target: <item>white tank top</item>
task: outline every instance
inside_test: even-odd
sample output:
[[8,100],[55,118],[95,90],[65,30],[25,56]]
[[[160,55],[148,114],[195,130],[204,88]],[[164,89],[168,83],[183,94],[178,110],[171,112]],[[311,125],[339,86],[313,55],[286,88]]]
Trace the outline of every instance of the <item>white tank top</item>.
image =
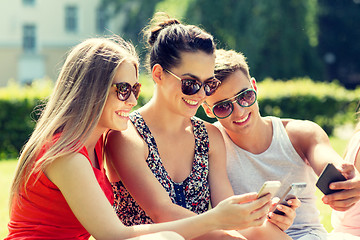
[[227,170],[230,181],[235,194],[241,194],[249,192],[257,192],[265,181],[274,180],[279,180],[283,184],[276,195],[279,198],[291,183],[302,182],[306,182],[307,186],[300,196],[301,206],[296,209],[296,217],[292,226],[285,232],[293,238],[297,239],[314,231],[327,233],[320,223],[319,218],[319,212],[316,206],[315,185],[317,177],[312,168],[304,162],[304,161],[297,153],[292,145],[280,118],[274,117],[268,117],[272,120],[273,130],[273,135],[271,144],[267,150],[259,154],[254,154],[238,147],[229,137],[220,123],[216,121],[215,125],[219,128],[223,135],[225,142],[227,154]]
[[[333,210],[332,215],[331,222],[334,228],[334,232],[345,232],[350,233],[357,236],[360,236],[360,202],[357,202],[354,206],[345,212],[341,212]],[[357,132],[351,139],[348,147],[348,151],[345,157],[345,161],[347,161],[351,163],[355,163],[356,156],[358,153],[360,146],[360,132]]]

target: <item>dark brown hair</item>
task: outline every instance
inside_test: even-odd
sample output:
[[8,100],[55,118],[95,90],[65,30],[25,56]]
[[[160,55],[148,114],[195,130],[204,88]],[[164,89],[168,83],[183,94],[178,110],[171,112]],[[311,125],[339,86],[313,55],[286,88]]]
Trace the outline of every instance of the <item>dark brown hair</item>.
[[147,42],[149,46],[148,59],[148,66],[150,71],[155,64],[159,64],[164,68],[169,69],[173,66],[176,66],[181,63],[180,52],[191,52],[202,51],[209,54],[213,54],[215,50],[215,44],[211,35],[198,27],[193,25],[184,25],[178,20],[170,17],[164,13],[156,13],[148,26],[144,30],[144,34],[147,39]]

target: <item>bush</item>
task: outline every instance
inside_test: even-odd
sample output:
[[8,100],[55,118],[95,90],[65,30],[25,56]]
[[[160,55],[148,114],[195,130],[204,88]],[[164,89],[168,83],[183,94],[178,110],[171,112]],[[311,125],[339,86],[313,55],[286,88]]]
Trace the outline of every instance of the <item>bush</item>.
[[[336,83],[315,83],[308,79],[300,79],[285,81],[274,81],[270,78],[258,83],[260,112],[263,116],[270,115],[281,117],[287,117],[299,119],[306,119],[314,121],[324,128],[330,136],[335,126],[350,122],[355,122],[355,112],[358,105],[358,96],[360,96],[360,89],[354,90],[347,90]],[[39,80],[28,86],[21,86],[11,81],[6,88],[0,88],[0,159],[7,159],[17,157],[22,147],[29,137],[32,132],[39,114],[37,106],[45,103],[53,88],[53,82],[49,80]],[[143,106],[152,96],[154,84],[150,77],[144,74],[140,76],[140,81],[142,85],[142,91],[136,108]],[[208,119],[200,106],[197,116],[205,120],[213,122],[216,119]]]
[[[30,136],[34,128],[41,111],[41,107],[46,103],[46,100],[53,90],[54,82],[48,79],[34,81],[31,85],[22,86],[14,82],[10,81],[7,87],[0,89],[0,160],[3,159],[16,158],[21,150],[22,147],[26,142]],[[140,96],[138,100],[138,107],[144,105],[150,98],[149,94],[145,91],[148,94]],[[152,83],[145,80],[142,88],[148,88]]]

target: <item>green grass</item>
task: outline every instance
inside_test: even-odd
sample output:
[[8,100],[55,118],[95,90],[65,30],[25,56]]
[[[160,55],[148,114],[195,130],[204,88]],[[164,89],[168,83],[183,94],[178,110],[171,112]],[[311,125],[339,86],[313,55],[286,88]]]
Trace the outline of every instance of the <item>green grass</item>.
[[[0,195],[0,239],[3,239],[7,234],[7,224],[9,219],[8,214],[8,204],[9,190],[12,179],[16,166],[16,159],[10,160],[4,160],[0,161],[0,184],[1,188]],[[318,190],[316,194],[317,198],[317,206],[321,214],[320,218],[321,222],[329,232],[332,230],[330,219],[331,213],[331,208],[321,202],[322,193]],[[332,145],[337,152],[342,155],[348,141],[342,139],[336,138],[331,138]]]

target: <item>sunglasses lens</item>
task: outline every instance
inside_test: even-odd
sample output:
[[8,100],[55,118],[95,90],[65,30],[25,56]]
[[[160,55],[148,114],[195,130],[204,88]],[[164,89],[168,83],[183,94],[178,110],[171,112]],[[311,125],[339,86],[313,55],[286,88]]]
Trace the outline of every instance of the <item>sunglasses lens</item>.
[[214,78],[214,79],[207,81],[204,83],[204,87],[206,95],[209,96],[213,94],[219,86],[221,82],[217,79]]
[[229,116],[232,113],[233,109],[233,104],[229,101],[230,102],[226,102],[220,103],[218,104],[213,107],[213,113],[214,113],[216,117],[221,118],[225,118]]
[[236,99],[239,105],[243,107],[248,107],[254,104],[256,100],[256,92],[252,90],[248,90],[239,95]]
[[133,87],[132,86],[132,90],[134,94],[136,99],[137,99],[139,98],[141,85],[140,83],[135,83]]
[[118,97],[119,100],[124,101],[128,99],[131,93],[131,88],[132,88],[130,84],[125,82],[120,83],[116,84],[117,91]]
[[186,95],[191,95],[195,94],[200,90],[201,86],[196,80],[192,79],[182,79],[182,92]]

